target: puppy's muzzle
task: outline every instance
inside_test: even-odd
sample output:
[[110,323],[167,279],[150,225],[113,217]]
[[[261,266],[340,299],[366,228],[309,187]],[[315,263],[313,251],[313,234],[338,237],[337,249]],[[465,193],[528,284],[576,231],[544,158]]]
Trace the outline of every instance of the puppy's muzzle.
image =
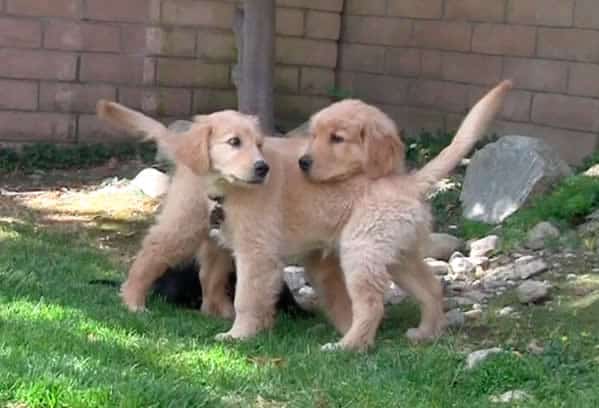
[[268,164],[265,161],[261,160],[254,163],[254,174],[256,179],[264,180],[269,172],[270,168]]
[[298,164],[301,170],[306,173],[310,171],[311,167],[312,167],[313,161],[312,157],[310,155],[306,154],[306,155],[301,156],[298,161]]

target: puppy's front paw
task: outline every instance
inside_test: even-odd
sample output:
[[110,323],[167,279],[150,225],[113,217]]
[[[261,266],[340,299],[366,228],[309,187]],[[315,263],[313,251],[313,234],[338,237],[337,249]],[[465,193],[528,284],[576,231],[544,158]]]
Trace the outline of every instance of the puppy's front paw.
[[344,349],[343,348],[343,346],[338,342],[330,342],[332,343],[327,343],[322,346],[321,347],[321,351],[328,352],[333,352]]
[[230,342],[236,340],[237,338],[230,333],[232,332],[223,332],[225,333],[220,333],[216,335],[215,335],[214,339],[219,342]]

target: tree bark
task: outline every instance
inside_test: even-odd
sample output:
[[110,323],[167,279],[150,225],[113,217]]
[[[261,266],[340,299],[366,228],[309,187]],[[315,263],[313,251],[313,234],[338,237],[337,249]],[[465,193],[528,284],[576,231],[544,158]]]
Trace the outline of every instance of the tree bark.
[[238,107],[241,112],[258,116],[262,129],[269,134],[274,134],[274,89],[273,78],[275,59],[275,0],[245,0],[242,21],[241,25],[238,13],[234,27],[238,40],[238,48],[240,58],[236,81],[238,93]]

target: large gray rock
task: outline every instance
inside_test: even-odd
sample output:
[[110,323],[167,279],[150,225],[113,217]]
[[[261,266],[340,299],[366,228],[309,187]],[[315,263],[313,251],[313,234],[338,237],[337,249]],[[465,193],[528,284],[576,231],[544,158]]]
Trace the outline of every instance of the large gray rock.
[[535,194],[546,192],[555,182],[566,176],[571,174],[571,169],[548,144],[539,139],[521,136],[506,136],[493,143],[489,144],[475,154],[467,170],[460,199],[462,203],[464,217],[473,220],[494,224],[501,222],[524,205]]
[[464,245],[464,241],[452,235],[444,233],[431,233],[428,244],[426,246],[424,252],[424,256],[430,258],[447,261],[453,253],[460,250]]
[[546,241],[552,239],[556,239],[560,237],[560,233],[559,229],[549,222],[545,221],[539,223],[534,227],[527,233],[527,239],[525,245],[528,248],[535,250],[541,249],[545,247]]

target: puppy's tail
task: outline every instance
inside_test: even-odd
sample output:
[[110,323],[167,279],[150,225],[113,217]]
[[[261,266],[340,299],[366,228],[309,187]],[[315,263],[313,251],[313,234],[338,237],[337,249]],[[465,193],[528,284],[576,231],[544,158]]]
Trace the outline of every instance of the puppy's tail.
[[96,110],[99,117],[116,127],[134,134],[141,135],[146,139],[155,140],[159,141],[167,132],[167,128],[161,123],[139,112],[135,111],[115,102],[111,102],[104,100],[100,100],[97,104]]
[[423,194],[427,192],[441,179],[449,174],[471,150],[474,146],[483,136],[485,132],[497,113],[501,108],[508,92],[513,86],[511,81],[507,80],[502,82],[483,97],[470,111],[462,123],[450,145],[445,148],[435,158],[414,174],[417,183],[420,187]]

